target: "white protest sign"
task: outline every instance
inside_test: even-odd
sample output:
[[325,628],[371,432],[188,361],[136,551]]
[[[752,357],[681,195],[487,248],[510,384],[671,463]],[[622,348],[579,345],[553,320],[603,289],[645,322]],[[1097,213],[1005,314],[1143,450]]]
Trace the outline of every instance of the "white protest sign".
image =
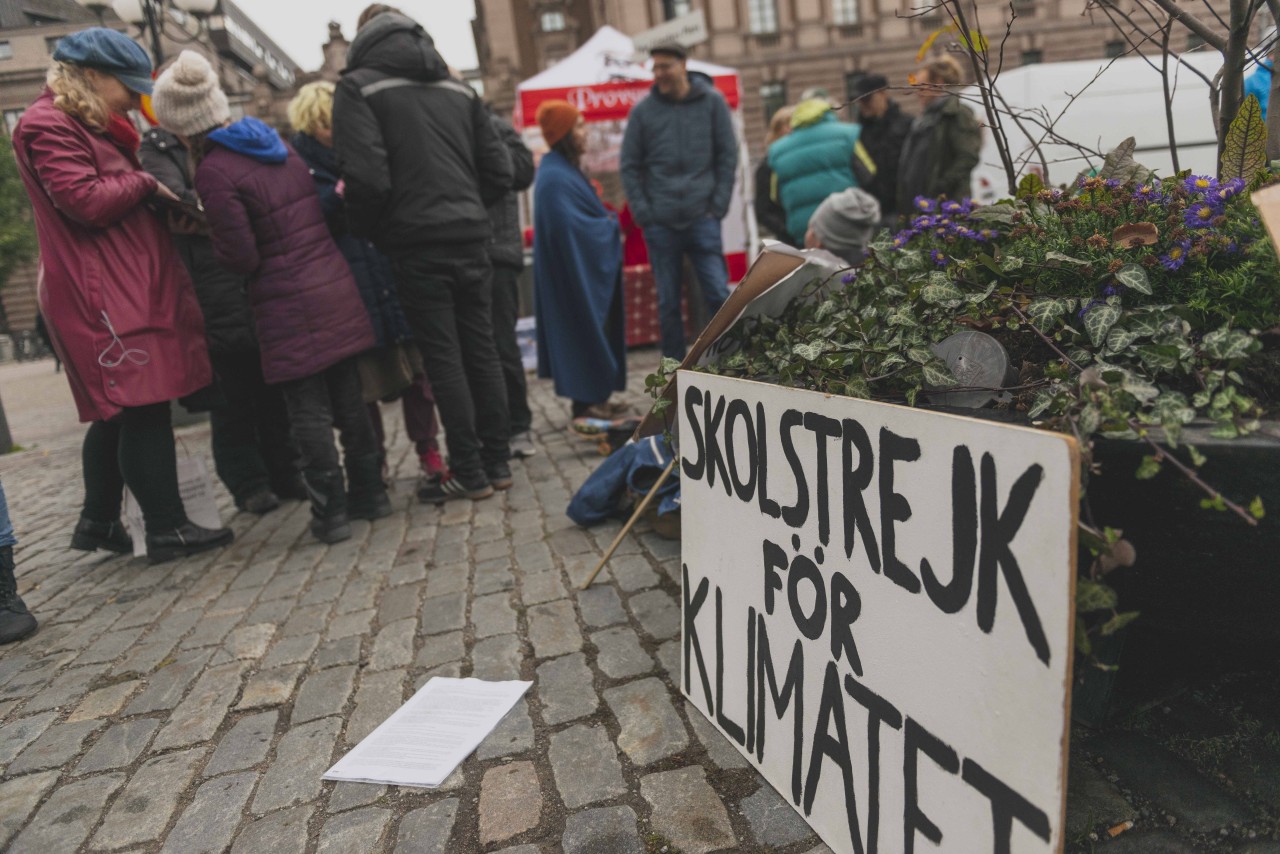
[[683,530],[683,692],[838,852],[1055,852],[1062,851],[1074,591],[1078,453],[1073,440],[1057,434],[682,370],[678,378]]
[[652,48],[661,45],[674,43],[686,47],[691,47],[707,41],[708,37],[705,15],[702,9],[697,9],[671,19],[655,27],[632,36],[636,60],[642,62],[648,58],[649,52]]

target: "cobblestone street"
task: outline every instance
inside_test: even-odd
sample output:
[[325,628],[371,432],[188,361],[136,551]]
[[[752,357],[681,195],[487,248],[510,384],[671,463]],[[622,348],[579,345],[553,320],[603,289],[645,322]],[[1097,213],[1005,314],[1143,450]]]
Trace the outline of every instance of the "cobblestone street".
[[[17,442],[33,449],[0,459],[20,544],[17,553],[20,591],[42,624],[37,636],[0,651],[0,850],[47,852],[86,850],[286,852],[608,852],[748,850],[826,851],[794,812],[678,694],[679,653],[678,544],[645,532],[628,539],[589,592],[575,590],[619,529],[615,523],[585,533],[563,515],[569,497],[600,458],[596,446],[567,432],[567,409],[545,382],[531,385],[539,455],[514,465],[515,488],[486,501],[420,506],[413,493],[417,461],[403,435],[397,407],[387,406],[397,513],[373,524],[357,522],[353,540],[326,548],[307,534],[308,507],[293,502],[262,518],[237,513],[224,492],[221,510],[238,537],[227,550],[161,565],[71,551],[66,546],[82,495],[78,439],[64,381],[46,361],[5,375],[5,399]],[[502,724],[438,791],[322,782],[320,775],[433,675],[532,680],[535,685]],[[632,401],[657,356],[632,354]],[[207,452],[207,426],[179,431],[191,453]]]
[[[567,408],[543,381],[530,383],[538,455],[513,465],[515,488],[484,501],[425,507],[414,496],[417,463],[395,406],[386,406],[396,514],[375,523],[356,522],[353,540],[326,548],[307,533],[308,507],[295,501],[261,518],[237,513],[220,486],[221,510],[238,537],[230,548],[160,566],[66,548],[81,500],[80,437],[64,380],[47,362],[0,367],[0,387],[21,453],[0,457],[0,468],[17,530],[18,588],[42,624],[34,638],[0,649],[0,851],[24,852],[488,852],[515,854],[648,854],[728,851],[815,854],[828,851],[793,810],[680,695],[679,545],[642,528],[628,538],[590,591],[576,590],[619,530],[617,522],[584,532],[563,514],[571,494],[600,460],[595,444],[569,433]],[[1067,851],[1278,853],[1280,844],[1280,693],[1273,676],[1228,676],[1149,708],[1110,731],[1073,730]],[[320,776],[433,675],[532,680],[534,686],[506,719],[438,791],[322,781]],[[632,353],[629,399],[636,404],[656,354]],[[180,449],[206,454],[208,427],[182,427]],[[1112,841],[1107,831],[1129,821],[1135,825]]]

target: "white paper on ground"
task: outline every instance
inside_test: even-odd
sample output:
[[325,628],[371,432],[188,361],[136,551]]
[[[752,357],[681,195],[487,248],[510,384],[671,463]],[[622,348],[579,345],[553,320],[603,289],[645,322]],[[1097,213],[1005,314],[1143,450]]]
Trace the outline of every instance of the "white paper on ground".
[[496,726],[533,683],[524,681],[486,681],[470,678],[433,677],[404,704],[323,775],[323,779],[432,788],[438,787]]

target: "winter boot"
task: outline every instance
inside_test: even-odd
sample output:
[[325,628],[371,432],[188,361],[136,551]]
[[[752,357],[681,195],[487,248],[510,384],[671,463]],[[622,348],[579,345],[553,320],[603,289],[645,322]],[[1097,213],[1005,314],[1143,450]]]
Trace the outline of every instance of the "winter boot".
[[336,543],[350,538],[352,534],[347,512],[347,502],[341,469],[329,470],[307,470],[302,474],[311,500],[312,519],[310,529],[313,535],[322,542],[329,544]]
[[365,519],[370,521],[391,515],[393,511],[381,473],[381,463],[377,453],[361,456],[347,456],[345,461],[348,480],[348,517],[355,519]]
[[36,631],[37,622],[17,593],[13,546],[0,547],[0,644],[6,644],[23,639]]

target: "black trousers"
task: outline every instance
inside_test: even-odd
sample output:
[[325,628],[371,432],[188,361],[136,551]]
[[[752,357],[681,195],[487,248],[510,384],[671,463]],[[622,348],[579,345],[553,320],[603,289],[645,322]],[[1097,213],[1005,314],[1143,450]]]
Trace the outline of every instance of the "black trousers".
[[279,384],[288,413],[291,435],[300,453],[303,470],[320,474],[341,471],[341,464],[333,434],[334,427],[338,430],[344,454],[348,461],[377,456],[376,438],[363,398],[362,389],[355,358],[348,358],[314,375]]
[[290,493],[297,474],[299,453],[290,436],[289,418],[280,389],[266,384],[262,373],[260,352],[255,351],[211,355],[211,360],[227,405],[211,409],[211,445],[217,474],[239,504],[261,490],[281,488]]
[[483,243],[456,245],[432,245],[391,257],[398,294],[430,378],[447,440],[451,470],[462,477],[473,478],[482,473],[484,465],[508,461],[510,431],[506,388],[494,339],[492,306],[493,270]]
[[512,435],[525,432],[531,429],[532,416],[527,399],[527,381],[515,330],[519,307],[518,277],[520,270],[495,264],[493,278],[493,322],[495,343],[506,388],[510,422],[510,431]]
[[128,408],[110,421],[93,422],[87,430],[82,450],[82,466],[85,486],[84,517],[97,522],[111,522],[120,519],[123,487],[127,485],[137,500],[143,514],[146,532],[151,534],[174,530],[187,521],[177,482],[176,453],[169,402]]

